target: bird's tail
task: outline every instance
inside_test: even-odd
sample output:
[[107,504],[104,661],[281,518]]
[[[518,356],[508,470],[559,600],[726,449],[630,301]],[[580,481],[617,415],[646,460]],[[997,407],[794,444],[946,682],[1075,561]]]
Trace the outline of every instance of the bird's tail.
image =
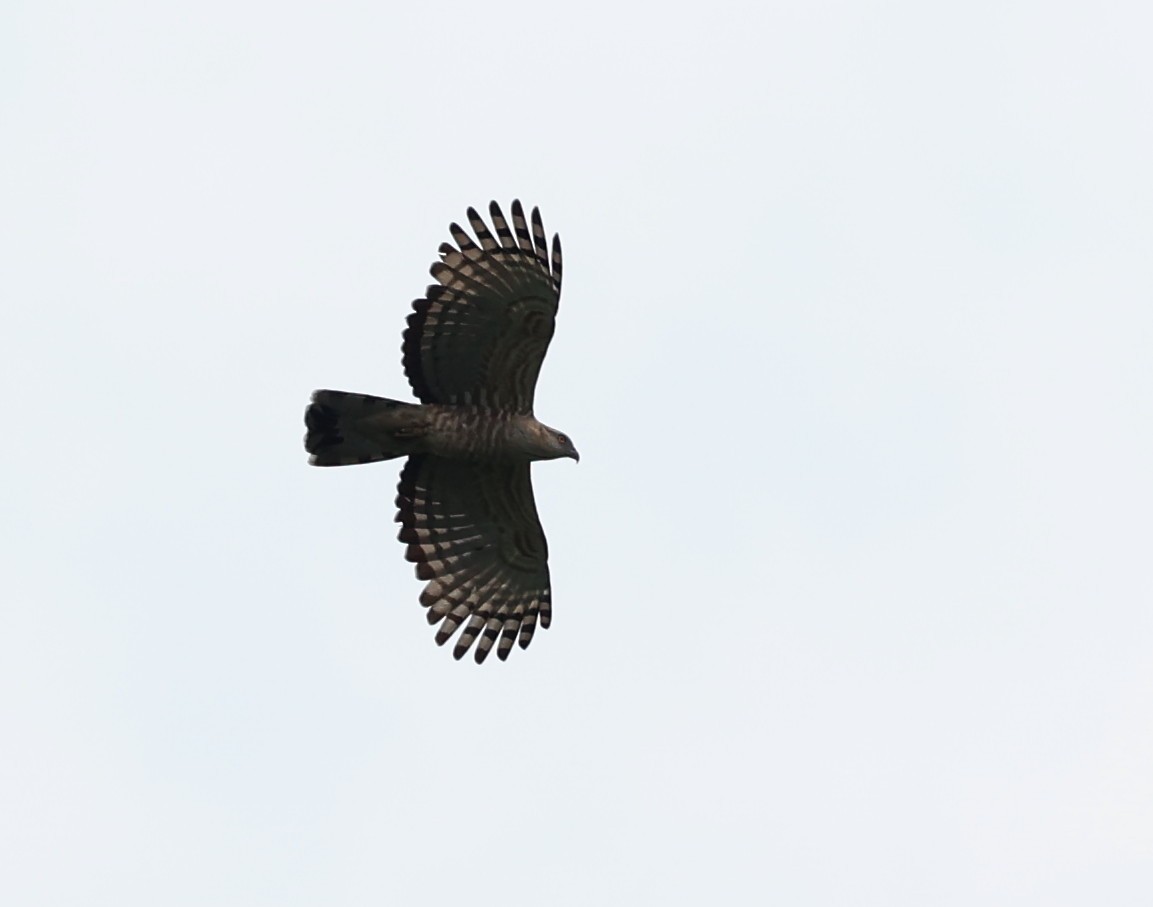
[[304,441],[310,464],[318,466],[335,466],[365,463],[395,458],[417,452],[423,431],[420,406],[375,396],[330,390],[316,390],[305,413],[307,433]]

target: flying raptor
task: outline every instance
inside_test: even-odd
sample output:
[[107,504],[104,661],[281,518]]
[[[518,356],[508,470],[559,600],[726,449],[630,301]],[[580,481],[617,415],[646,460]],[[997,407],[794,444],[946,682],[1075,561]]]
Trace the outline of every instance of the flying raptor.
[[538,209],[527,219],[519,200],[511,204],[511,226],[495,201],[488,207],[496,236],[472,207],[466,212],[475,238],[455,223],[449,226],[455,245],[444,243],[430,272],[436,281],[413,306],[402,341],[402,365],[419,404],[332,390],[315,390],[305,414],[305,445],[314,466],[337,466],[409,457],[401,472],[396,501],[399,538],[425,587],[420,597],[430,624],[439,624],[435,642],[441,646],[463,626],[452,653],[459,660],[475,645],[474,660],[481,664],[495,645],[499,659],[506,660],[515,641],[527,648],[537,624],[549,627],[552,607],[546,541],[535,506],[530,473],[531,461],[580,456],[568,436],[539,422],[532,413],[536,381],[554,329],[561,287],[562,259],[559,237],[554,234],[550,250]]

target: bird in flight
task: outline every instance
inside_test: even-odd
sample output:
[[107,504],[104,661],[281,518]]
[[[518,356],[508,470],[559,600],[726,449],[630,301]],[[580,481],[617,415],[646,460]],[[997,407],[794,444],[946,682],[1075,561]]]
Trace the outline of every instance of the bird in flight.
[[559,236],[553,235],[551,253],[538,209],[527,219],[519,200],[511,204],[511,226],[495,201],[488,207],[495,235],[472,207],[466,213],[476,239],[454,222],[449,228],[455,244],[443,243],[429,272],[436,281],[413,305],[402,340],[402,365],[419,404],[333,390],[315,390],[305,414],[305,446],[313,466],[339,466],[405,457],[396,500],[399,538],[425,587],[420,597],[441,646],[461,629],[452,653],[459,660],[475,645],[474,660],[481,664],[494,646],[501,661],[509,657],[514,641],[527,648],[537,624],[549,627],[552,608],[546,539],[535,508],[530,472],[531,461],[580,457],[568,436],[539,422],[533,414],[534,387],[554,329],[561,287],[562,259]]

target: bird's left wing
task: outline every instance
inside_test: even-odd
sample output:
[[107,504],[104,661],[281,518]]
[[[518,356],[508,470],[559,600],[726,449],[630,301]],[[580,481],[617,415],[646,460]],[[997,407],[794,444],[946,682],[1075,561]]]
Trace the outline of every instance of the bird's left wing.
[[420,598],[431,624],[440,623],[435,642],[442,645],[467,621],[454,648],[453,656],[459,660],[476,641],[475,662],[482,663],[499,637],[497,656],[506,660],[518,635],[521,648],[528,647],[538,621],[546,629],[551,621],[551,599],[546,540],[536,512],[528,463],[480,463],[449,460],[430,455],[411,456],[401,474],[398,490],[396,520],[402,524],[398,538],[408,544],[406,558],[416,564],[417,577],[429,581]]

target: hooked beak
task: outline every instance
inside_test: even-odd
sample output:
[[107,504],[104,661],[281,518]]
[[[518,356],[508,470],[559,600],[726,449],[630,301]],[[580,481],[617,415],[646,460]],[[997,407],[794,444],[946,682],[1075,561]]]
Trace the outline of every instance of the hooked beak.
[[580,459],[579,453],[574,449],[571,455],[572,459],[579,463]]

